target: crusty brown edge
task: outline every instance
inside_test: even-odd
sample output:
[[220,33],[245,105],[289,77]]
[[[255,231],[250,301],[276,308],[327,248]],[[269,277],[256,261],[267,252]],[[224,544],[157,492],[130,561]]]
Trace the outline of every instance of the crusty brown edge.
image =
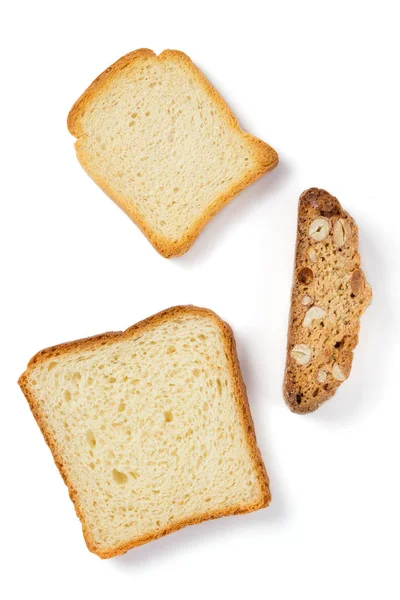
[[146,49],[140,49],[127,54],[118,60],[99,75],[75,103],[68,116],[67,123],[70,133],[77,138],[75,145],[77,157],[83,168],[95,182],[134,222],[141,230],[158,252],[166,258],[182,255],[191,247],[207,223],[237,194],[264,174],[274,168],[278,163],[278,156],[275,150],[259,139],[245,132],[241,129],[237,120],[225,101],[187,55],[182,52],[174,50],[165,50],[157,58],[161,60],[175,59],[181,62],[191,71],[192,75],[220,109],[227,122],[228,126],[241,133],[257,160],[257,164],[255,169],[233,185],[224,193],[218,196],[205,212],[198,219],[180,241],[175,243],[154,232],[140,215],[123,196],[114,192],[103,178],[92,172],[83,152],[80,152],[80,143],[79,138],[85,135],[81,125],[81,117],[82,113],[93,98],[98,92],[113,81],[114,77],[129,65],[143,58],[156,56],[152,50]]
[[[348,212],[343,209],[338,199],[325,190],[317,188],[310,188],[301,193],[298,203],[298,209],[297,228],[291,297],[288,327],[286,361],[283,385],[283,393],[284,399],[287,405],[292,412],[298,414],[307,414],[316,411],[319,407],[333,396],[342,382],[337,382],[336,387],[327,391],[313,404],[299,404],[293,400],[296,392],[292,387],[291,383],[288,378],[288,366],[291,359],[290,352],[292,345],[292,331],[293,315],[295,299],[295,290],[297,266],[299,258],[299,248],[301,240],[300,223],[300,219],[302,207],[302,201],[312,195],[317,199],[321,196],[326,196],[326,209],[336,214],[348,217],[352,223],[353,235],[355,242],[355,247],[357,254],[359,245],[358,238],[358,227],[355,221]],[[353,357],[353,351],[347,353],[348,357],[348,369],[350,373]],[[370,285],[366,282],[369,289],[370,302],[372,298],[372,291]],[[356,342],[352,350],[354,350],[358,342],[358,334],[355,335]]]
[[[34,417],[53,456],[56,465],[68,489],[77,514],[82,524],[84,539],[89,550],[102,558],[110,558],[124,553],[134,547],[144,544],[189,525],[220,517],[251,512],[267,506],[271,499],[268,476],[257,443],[245,385],[241,374],[234,336],[230,326],[211,310],[188,305],[173,307],[156,314],[132,326],[123,332],[111,332],[47,348],[37,353],[29,362],[26,371],[20,376],[18,383],[27,400]],[[69,478],[67,467],[63,462],[61,454],[54,439],[48,429],[40,411],[40,406],[29,386],[29,375],[36,365],[64,354],[73,353],[77,350],[95,348],[101,345],[109,345],[118,340],[132,337],[166,321],[182,315],[206,316],[216,323],[222,333],[227,357],[234,383],[235,397],[239,414],[246,437],[249,451],[255,467],[260,488],[260,499],[256,502],[231,507],[227,510],[209,511],[195,515],[189,519],[178,521],[163,530],[131,540],[119,546],[99,549],[96,544],[86,523],[84,513],[79,504],[77,491],[73,486]]]

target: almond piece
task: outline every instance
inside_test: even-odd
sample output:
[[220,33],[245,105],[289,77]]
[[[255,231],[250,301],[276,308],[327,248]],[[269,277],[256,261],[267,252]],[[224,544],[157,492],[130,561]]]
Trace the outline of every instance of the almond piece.
[[312,322],[314,320],[323,318],[326,314],[326,310],[322,308],[317,306],[312,306],[307,312],[302,323],[304,327],[308,327]]
[[333,229],[333,236],[334,244],[339,248],[343,246],[348,240],[351,234],[350,227],[345,219],[339,218],[336,222]]
[[300,365],[304,365],[308,364],[311,360],[312,356],[312,350],[307,345],[303,344],[296,344],[292,349],[290,354],[293,359]]
[[327,373],[325,370],[321,369],[317,371],[317,381],[322,384],[323,382],[324,384],[327,378]]
[[332,375],[336,381],[341,381],[341,382],[346,380],[346,378],[342,371],[337,363],[334,363],[333,367],[332,368]]
[[316,263],[317,261],[317,256],[315,251],[313,247],[311,245],[308,249],[307,253],[309,258],[312,261],[310,262]]
[[309,228],[309,235],[314,241],[318,242],[322,241],[326,238],[329,233],[329,223],[326,219],[322,218],[317,218],[312,221]]
[[311,296],[307,295],[305,295],[302,300],[302,305],[307,306],[309,306],[313,304],[314,300]]

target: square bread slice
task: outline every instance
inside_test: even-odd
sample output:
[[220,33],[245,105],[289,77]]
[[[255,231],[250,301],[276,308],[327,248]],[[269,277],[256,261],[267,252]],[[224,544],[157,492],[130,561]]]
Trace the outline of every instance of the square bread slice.
[[360,256],[358,250],[358,229],[356,223],[342,207],[338,200],[323,189],[311,188],[302,194],[299,201],[297,237],[288,338],[287,356],[283,390],[286,403],[293,412],[306,413],[314,411],[335,393],[340,384],[349,377],[352,364],[353,351],[357,344],[361,316],[371,302],[372,292],[360,267]]
[[67,486],[82,526],[87,548],[102,558],[109,558],[186,526],[217,517],[249,512],[267,506],[270,500],[268,477],[257,445],[251,416],[231,329],[213,311],[189,306],[168,309],[133,326],[124,332],[110,333],[45,349],[32,358],[19,383]]
[[68,129],[77,139],[75,146],[78,160],[89,175],[109,197],[119,205],[138,226],[160,254],[166,257],[181,255],[188,250],[209,220],[239,192],[278,164],[278,156],[270,146],[242,130],[226,103],[185,53],[167,49],[158,56],[150,49],[141,49],[125,55],[105,71],[94,81],[73,106],[68,117]]

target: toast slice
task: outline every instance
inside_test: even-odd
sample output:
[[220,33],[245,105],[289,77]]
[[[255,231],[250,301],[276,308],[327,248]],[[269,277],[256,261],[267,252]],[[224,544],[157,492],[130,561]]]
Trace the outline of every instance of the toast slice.
[[236,353],[234,338],[230,327],[211,311],[190,306],[182,306],[169,309],[145,320],[122,332],[105,334],[45,349],[32,358],[19,383],[70,493],[89,549],[102,558],[112,557],[188,525],[223,516],[249,512],[267,506],[270,500],[268,477],[257,445],[250,411]]
[[181,255],[188,250],[209,220],[239,192],[277,164],[278,156],[270,146],[242,130],[228,106],[204,76],[184,53],[167,49],[158,56],[150,49],[141,49],[125,55],[100,75],[75,103],[68,117],[68,129],[77,139],[75,146],[78,159],[88,174],[110,198],[119,205],[138,226],[160,254],[166,257]]
[[298,413],[307,413],[315,410],[335,393],[339,385],[349,377],[353,358],[353,351],[357,344],[361,316],[371,302],[372,292],[360,267],[360,257],[358,251],[358,229],[350,215],[343,210],[338,200],[323,189],[311,188],[302,194],[299,201],[297,238],[288,337],[287,356],[283,390],[286,402],[292,411]]

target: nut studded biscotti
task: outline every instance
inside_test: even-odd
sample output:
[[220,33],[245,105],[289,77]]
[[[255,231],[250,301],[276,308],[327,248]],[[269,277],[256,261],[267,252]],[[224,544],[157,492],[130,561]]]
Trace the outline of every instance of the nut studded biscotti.
[[371,302],[372,292],[360,267],[360,257],[358,251],[358,229],[350,215],[343,210],[338,200],[323,189],[311,188],[302,194],[299,201],[296,252],[288,336],[287,356],[283,390],[286,403],[293,412],[302,413],[312,412],[335,393],[339,385],[349,377],[353,359],[353,351],[357,344],[361,316]]

